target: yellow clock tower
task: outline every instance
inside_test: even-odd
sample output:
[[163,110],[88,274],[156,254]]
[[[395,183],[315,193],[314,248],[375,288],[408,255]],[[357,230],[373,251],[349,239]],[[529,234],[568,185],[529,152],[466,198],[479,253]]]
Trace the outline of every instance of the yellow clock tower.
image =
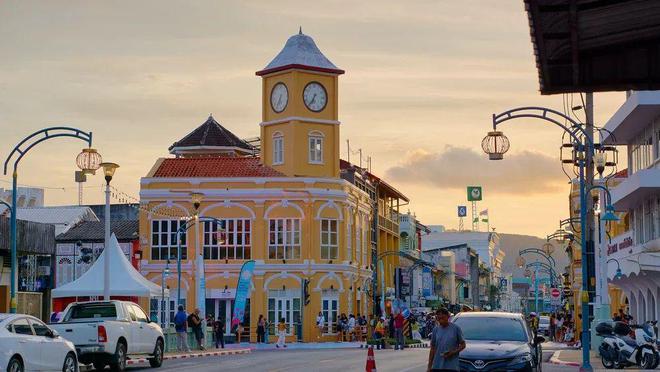
[[323,55],[311,37],[300,32],[289,38],[281,52],[262,70],[255,73],[263,78],[262,90],[261,159],[263,163],[288,176],[319,177],[338,178],[340,169],[339,154],[338,76],[345,72],[338,68]]

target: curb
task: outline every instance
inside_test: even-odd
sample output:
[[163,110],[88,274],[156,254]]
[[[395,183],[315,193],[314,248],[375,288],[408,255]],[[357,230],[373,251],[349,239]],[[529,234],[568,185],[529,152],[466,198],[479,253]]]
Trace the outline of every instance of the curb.
[[[251,349],[238,349],[234,350],[225,350],[209,352],[195,352],[187,354],[165,355],[163,357],[163,361],[169,360],[197,358],[215,356],[233,355],[240,354],[244,354],[251,353]],[[134,365],[148,363],[148,358],[134,358],[126,361],[126,365]],[[81,365],[80,364],[79,369],[81,372],[94,370],[93,366]]]
[[549,361],[549,363],[558,365],[569,366],[580,367],[581,363],[575,362],[564,361],[560,359],[561,350],[558,350],[554,352]]
[[[421,342],[423,343],[406,345],[405,348],[428,348],[430,347],[430,343],[428,342]],[[360,344],[359,348],[360,347],[362,349],[368,349],[369,347],[374,345]]]

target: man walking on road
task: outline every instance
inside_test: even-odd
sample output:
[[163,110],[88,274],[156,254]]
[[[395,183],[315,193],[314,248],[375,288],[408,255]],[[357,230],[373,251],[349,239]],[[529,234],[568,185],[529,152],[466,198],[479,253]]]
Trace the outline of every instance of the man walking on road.
[[459,354],[466,346],[460,327],[454,324],[449,322],[449,311],[444,308],[440,308],[436,313],[437,320],[438,322],[431,335],[431,345],[427,370],[429,372],[454,371],[460,371]]
[[403,332],[404,324],[404,318],[400,310],[394,317],[394,323],[396,342],[395,346],[395,350],[403,350],[404,346],[404,336]]
[[177,337],[177,351],[184,352],[190,352],[187,340],[187,316],[182,305],[178,305],[178,311],[174,318],[175,329]]

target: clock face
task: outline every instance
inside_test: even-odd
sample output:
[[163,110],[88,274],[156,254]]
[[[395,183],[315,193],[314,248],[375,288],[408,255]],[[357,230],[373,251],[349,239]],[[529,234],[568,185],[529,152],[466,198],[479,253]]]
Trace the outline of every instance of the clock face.
[[315,112],[319,112],[323,110],[327,103],[327,93],[324,87],[319,83],[315,82],[311,82],[304,87],[303,95],[303,99],[305,104],[308,109]]
[[284,83],[279,82],[272,88],[270,100],[272,109],[277,113],[282,112],[287,107],[288,101],[288,89]]

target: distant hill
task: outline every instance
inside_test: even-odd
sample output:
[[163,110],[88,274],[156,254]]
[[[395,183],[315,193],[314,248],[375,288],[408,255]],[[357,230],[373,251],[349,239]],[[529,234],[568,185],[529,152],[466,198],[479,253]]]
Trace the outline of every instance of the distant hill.
[[[502,273],[508,273],[513,272],[513,277],[524,277],[524,269],[517,268],[516,260],[519,255],[519,251],[528,248],[537,248],[541,249],[546,240],[538,237],[526,235],[499,233],[500,239],[500,243],[501,247],[506,254],[502,267]],[[565,267],[570,263],[567,254],[555,243],[555,249],[553,256],[557,264],[556,269],[559,274],[563,273]],[[545,261],[542,257],[535,255],[526,255],[525,259],[529,262],[535,261],[534,257],[538,257],[539,261]]]

